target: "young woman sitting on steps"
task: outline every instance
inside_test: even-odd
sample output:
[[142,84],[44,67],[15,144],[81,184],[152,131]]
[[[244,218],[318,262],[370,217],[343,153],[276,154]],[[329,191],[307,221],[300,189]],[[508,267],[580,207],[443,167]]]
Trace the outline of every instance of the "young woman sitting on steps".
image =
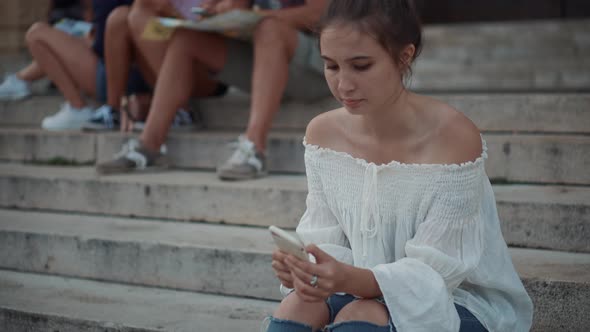
[[333,95],[344,107],[319,115],[308,124],[304,143],[308,187],[307,208],[296,231],[317,263],[305,262],[277,250],[273,254],[273,267],[286,296],[267,323],[266,331],[375,331],[445,331],[452,332],[507,331],[526,332],[531,328],[533,305],[515,270],[501,232],[493,190],[485,171],[486,145],[475,125],[457,110],[437,100],[409,92],[402,83],[421,47],[421,28],[412,0],[332,0],[319,28],[321,54],[325,62],[325,76]]

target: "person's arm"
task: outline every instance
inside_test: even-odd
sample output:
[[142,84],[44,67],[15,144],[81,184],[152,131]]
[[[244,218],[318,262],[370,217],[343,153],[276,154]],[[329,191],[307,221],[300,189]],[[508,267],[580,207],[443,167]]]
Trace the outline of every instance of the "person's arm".
[[[312,242],[314,247],[319,249],[316,245],[322,248],[331,259],[339,262],[352,263],[353,260],[349,242],[340,225],[337,219],[328,206],[322,184],[321,175],[318,171],[318,166],[317,153],[312,145],[307,144],[305,154],[306,176],[308,184],[308,193],[306,201],[307,208],[301,219],[297,228],[297,233],[304,243],[311,244]],[[273,255],[273,267],[277,276],[281,281],[283,286],[280,291],[285,295],[293,289],[293,281],[292,272],[287,265],[286,259],[290,256],[277,250]],[[315,137],[317,133],[324,133],[321,125],[317,125],[318,121],[313,119],[307,129],[306,134],[307,137]],[[308,301],[312,302],[324,300],[320,297],[309,298]],[[285,286],[290,289],[284,289]]]
[[327,4],[327,0],[309,0],[305,2],[305,4],[300,6],[276,10],[259,10],[259,13],[265,16],[269,16],[277,18],[286,22],[290,25],[299,30],[312,30],[319,21],[322,14]]

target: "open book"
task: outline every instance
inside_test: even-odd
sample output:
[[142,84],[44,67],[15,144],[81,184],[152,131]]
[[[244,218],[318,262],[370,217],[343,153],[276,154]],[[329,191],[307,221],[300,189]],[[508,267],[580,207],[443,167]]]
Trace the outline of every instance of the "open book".
[[166,40],[170,38],[175,28],[185,28],[202,31],[216,32],[232,38],[245,39],[250,39],[255,27],[262,17],[258,12],[249,10],[233,10],[218,15],[194,21],[172,18],[166,18],[160,17],[152,19],[147,25],[143,33],[142,38],[152,40]]

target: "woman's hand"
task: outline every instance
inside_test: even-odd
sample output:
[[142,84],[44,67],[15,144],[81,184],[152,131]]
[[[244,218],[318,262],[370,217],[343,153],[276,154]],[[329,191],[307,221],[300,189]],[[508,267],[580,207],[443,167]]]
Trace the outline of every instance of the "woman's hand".
[[[336,292],[342,292],[345,288],[348,277],[349,266],[338,261],[315,245],[310,245],[306,247],[307,252],[312,254],[316,259],[316,264],[303,261],[289,254],[285,260],[287,266],[290,270],[293,281],[293,286],[300,297],[307,302],[318,302],[323,301]],[[311,281],[316,280],[315,284]]]
[[293,288],[293,279],[291,275],[291,272],[287,265],[286,266],[285,260],[288,255],[284,253],[278,249],[273,252],[272,259],[272,266],[278,279],[281,281],[282,285],[288,288]]

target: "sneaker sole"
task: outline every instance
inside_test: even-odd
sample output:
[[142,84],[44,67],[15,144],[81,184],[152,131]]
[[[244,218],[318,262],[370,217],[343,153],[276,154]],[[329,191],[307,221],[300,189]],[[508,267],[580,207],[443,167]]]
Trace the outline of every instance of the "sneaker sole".
[[168,170],[169,169],[169,165],[160,165],[156,166],[151,166],[144,169],[128,168],[110,168],[104,169],[97,167],[95,169],[97,174],[105,176],[111,175],[126,174],[136,173],[137,174],[156,173]]
[[59,126],[53,127],[49,126],[45,126],[42,124],[41,123],[41,128],[45,130],[51,131],[55,131],[74,130],[82,130],[83,126],[87,123],[85,122],[82,123],[68,126]]

